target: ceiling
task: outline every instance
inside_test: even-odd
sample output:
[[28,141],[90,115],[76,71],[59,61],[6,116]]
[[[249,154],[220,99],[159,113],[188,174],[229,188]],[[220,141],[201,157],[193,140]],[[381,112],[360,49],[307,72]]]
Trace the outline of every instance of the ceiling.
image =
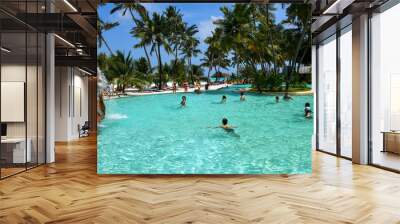
[[55,42],[56,65],[80,66],[94,74],[96,73],[97,59],[97,49],[96,40],[97,32],[96,28],[97,20],[97,7],[98,1],[94,0],[46,0],[28,0],[0,0],[0,27],[3,33],[3,45],[12,51],[6,55],[10,60],[20,58],[26,55],[30,58],[36,55],[37,47],[29,43],[25,51],[25,31],[27,31],[28,41],[29,41],[30,32],[37,33],[41,33],[48,32],[57,34]]

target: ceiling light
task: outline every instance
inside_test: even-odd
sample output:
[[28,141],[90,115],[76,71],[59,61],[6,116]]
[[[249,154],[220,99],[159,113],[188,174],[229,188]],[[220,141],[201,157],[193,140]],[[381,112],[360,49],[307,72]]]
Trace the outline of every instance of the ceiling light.
[[79,70],[84,73],[91,76],[92,74],[87,71],[84,70],[78,67],[78,71]]
[[78,10],[67,0],[63,0],[65,4],[67,4],[74,12],[78,12]]
[[2,52],[3,51],[7,53],[10,53],[12,51],[6,48],[2,47],[0,48]]
[[337,0],[327,8],[322,14],[326,15],[329,14],[342,14],[344,9],[353,3],[356,0]]
[[56,34],[53,35],[68,45],[73,48],[75,48],[75,45],[74,45],[70,42],[60,36]]

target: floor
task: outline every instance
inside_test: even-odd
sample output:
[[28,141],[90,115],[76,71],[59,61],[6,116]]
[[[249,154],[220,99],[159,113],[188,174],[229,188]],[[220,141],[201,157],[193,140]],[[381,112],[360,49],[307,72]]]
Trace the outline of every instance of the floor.
[[127,175],[107,176],[96,175],[96,138],[90,137],[80,141],[57,145],[56,163],[40,167],[0,181],[0,223],[174,223],[346,223],[400,223],[400,175],[369,166],[352,165],[350,161],[313,151],[313,173],[309,175],[284,175],[276,176],[270,175],[184,176],[131,176]]
[[1,176],[2,178],[5,177],[21,172],[25,171],[25,168],[1,168]]
[[376,150],[373,155],[373,160],[374,164],[375,164],[391,168],[396,170],[400,170],[400,155],[398,154],[393,153],[389,152],[383,152]]
[[27,169],[31,169],[36,167],[38,165],[34,164],[28,164],[27,168],[25,168],[25,165],[23,165],[19,167],[13,167],[1,168],[1,178],[5,178],[9,176],[14,175],[21,172],[25,171]]

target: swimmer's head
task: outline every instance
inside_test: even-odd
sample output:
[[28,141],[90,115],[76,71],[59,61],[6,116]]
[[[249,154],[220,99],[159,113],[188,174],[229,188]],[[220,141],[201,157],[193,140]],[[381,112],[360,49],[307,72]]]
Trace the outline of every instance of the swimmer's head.
[[306,104],[305,102],[305,107],[310,107],[310,103],[308,101]]
[[228,119],[227,118],[223,118],[222,120],[222,124],[225,125],[229,124],[228,123]]

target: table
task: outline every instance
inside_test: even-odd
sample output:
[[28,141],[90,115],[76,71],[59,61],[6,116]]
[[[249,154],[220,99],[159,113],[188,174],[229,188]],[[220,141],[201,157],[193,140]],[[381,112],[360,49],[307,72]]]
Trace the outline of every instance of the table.
[[383,148],[382,152],[390,152],[398,154],[400,154],[400,131],[384,131],[380,133],[384,134],[383,135]]
[[[25,150],[25,138],[4,138],[6,139],[1,139],[2,150],[2,154],[5,153],[3,152],[8,153],[8,151],[12,152],[12,163],[22,163],[31,162],[31,146],[32,142],[30,138],[27,138],[27,150]],[[10,150],[9,146],[13,146],[14,147]],[[4,148],[3,148],[5,145],[5,151]],[[11,155],[10,158],[11,160]]]

